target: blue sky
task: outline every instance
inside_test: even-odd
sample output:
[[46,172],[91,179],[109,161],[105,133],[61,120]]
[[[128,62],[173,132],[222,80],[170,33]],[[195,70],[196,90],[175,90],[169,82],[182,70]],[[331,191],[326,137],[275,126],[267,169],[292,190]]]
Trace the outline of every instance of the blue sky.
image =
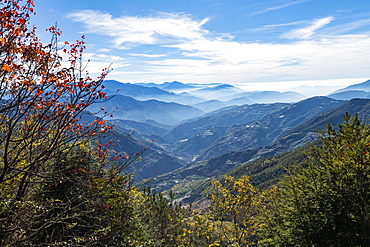
[[243,87],[248,90],[266,89],[283,90],[303,85],[314,86],[339,86],[362,82],[370,77],[370,5],[369,0],[135,0],[36,0],[36,16],[32,17],[32,23],[36,24],[43,40],[48,39],[47,34],[40,31],[56,22],[63,31],[61,41],[73,41],[85,33],[88,48],[84,57],[91,60],[89,67],[90,72],[97,72],[111,63],[114,69],[107,78],[125,82],[152,82],[159,83],[176,80],[188,83],[227,83]]

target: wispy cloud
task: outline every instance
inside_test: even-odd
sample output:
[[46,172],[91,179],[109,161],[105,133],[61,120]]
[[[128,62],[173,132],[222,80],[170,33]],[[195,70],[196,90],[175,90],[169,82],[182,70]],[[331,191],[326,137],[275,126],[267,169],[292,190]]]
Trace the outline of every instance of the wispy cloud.
[[[109,59],[114,62],[114,68],[126,67],[122,69],[116,69],[110,74],[116,79],[133,82],[142,81],[162,82],[169,80],[182,80],[186,82],[224,82],[241,83],[271,80],[273,77],[275,81],[307,79],[344,78],[366,77],[370,71],[367,65],[370,60],[370,34],[365,32],[351,35],[335,33],[335,26],[331,25],[332,30],[328,34],[326,26],[335,19],[331,17],[285,24],[270,25],[270,29],[282,26],[287,27],[304,23],[308,23],[304,28],[294,29],[284,34],[284,38],[290,38],[289,42],[277,39],[272,43],[256,42],[252,43],[236,41],[236,37],[231,38],[221,34],[215,34],[203,27],[207,20],[194,20],[191,16],[182,14],[164,14],[148,17],[130,16],[114,17],[108,14],[94,11],[83,11],[69,15],[73,20],[82,22],[88,32],[100,35],[107,40],[112,41],[110,49],[115,53],[111,57],[92,54],[92,60],[105,62]],[[364,25],[367,21],[347,23],[348,28]],[[145,53],[150,45],[150,53]],[[117,50],[124,47],[128,50]],[[140,58],[136,61],[135,56]],[[320,35],[315,35],[320,31]]]
[[254,13],[249,16],[252,16],[266,13],[268,12],[277,10],[292,6],[293,5],[300,4],[311,1],[313,0],[297,0],[299,1],[294,1],[283,4],[270,7],[264,9],[260,11]]
[[127,54],[131,56],[142,57],[153,58],[157,58],[167,56],[164,54],[147,54],[143,53],[139,54],[135,54],[131,53],[133,54]]
[[111,49],[105,48],[99,48],[101,49],[97,50],[97,52],[104,53],[106,53],[111,51]]
[[282,36],[283,38],[292,39],[307,39],[311,37],[315,32],[316,31],[322,28],[333,20],[334,20],[334,17],[330,16],[331,17],[319,18],[321,19],[316,19],[309,25],[307,27],[295,29],[287,33]]
[[83,11],[75,12],[68,15],[68,17],[77,22],[83,22],[88,32],[97,33],[113,37],[113,41],[116,46],[122,48],[127,48],[131,46],[146,44],[157,44],[165,41],[167,42],[174,40],[191,40],[200,38],[209,32],[201,27],[209,20],[207,18],[200,21],[193,20],[187,15],[165,13],[152,17],[126,16],[116,18],[109,14],[91,10],[85,10]]
[[334,27],[324,28],[326,29],[320,32],[321,34],[334,35],[348,34],[349,33],[370,25],[370,18],[368,17],[369,18],[360,20],[333,26]]
[[248,31],[261,31],[277,29],[277,28],[293,26],[301,24],[306,23],[306,21],[298,21],[294,22],[286,23],[277,24],[263,25],[265,26],[255,28],[253,29],[248,29]]

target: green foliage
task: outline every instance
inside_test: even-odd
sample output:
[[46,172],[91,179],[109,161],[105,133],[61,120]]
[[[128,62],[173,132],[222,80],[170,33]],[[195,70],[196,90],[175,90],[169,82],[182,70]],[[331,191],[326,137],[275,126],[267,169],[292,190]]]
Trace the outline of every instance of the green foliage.
[[306,164],[302,164],[291,169],[290,173],[270,195],[272,199],[261,218],[265,227],[261,231],[260,246],[370,246],[370,240],[369,234],[370,228],[370,168],[369,164],[370,140],[370,127],[360,121],[357,115],[352,118],[347,114],[345,118],[345,124],[340,124],[338,130],[328,123],[326,131],[318,131],[323,145],[317,146],[312,146],[307,154],[309,160]]
[[272,186],[276,184],[282,176],[283,177],[287,172],[287,168],[294,164],[305,162],[307,156],[303,153],[307,150],[307,146],[305,146],[292,151],[286,152],[265,158],[259,159],[255,161],[246,163],[234,169],[227,173],[227,174],[236,178],[239,178],[245,175],[250,175],[251,184],[260,189],[267,189]]
[[185,222],[185,218],[190,216],[190,210],[186,208],[182,207],[181,203],[173,202],[173,195],[171,191],[168,199],[161,193],[156,193],[152,194],[149,188],[145,188],[141,195],[141,199],[136,209],[138,221],[142,228],[146,241],[147,246],[180,246],[183,237],[186,232],[187,223]]
[[[0,230],[0,240],[1,246],[36,246],[40,245],[99,246],[113,243],[118,244],[127,243],[130,236],[135,232],[127,229],[132,220],[133,210],[130,202],[132,189],[129,185],[130,177],[121,175],[117,175],[117,171],[113,163],[108,170],[103,167],[107,164],[90,149],[81,144],[81,148],[74,148],[61,153],[58,157],[48,160],[45,173],[50,175],[41,178],[37,183],[30,185],[26,195],[21,201],[12,200],[12,193],[1,194],[2,198],[7,195],[10,199],[0,201],[0,212],[2,223]],[[8,192],[9,186],[5,184],[1,184],[3,191]]]

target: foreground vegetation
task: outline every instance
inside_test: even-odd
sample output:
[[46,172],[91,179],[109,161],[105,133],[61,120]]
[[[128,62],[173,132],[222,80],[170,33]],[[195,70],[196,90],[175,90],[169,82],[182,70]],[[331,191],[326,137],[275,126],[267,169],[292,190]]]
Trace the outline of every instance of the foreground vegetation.
[[[55,27],[50,28],[52,39],[51,44],[43,44],[38,40],[34,29],[29,29],[29,19],[34,10],[33,1],[0,0],[1,6],[0,39],[1,79],[0,96],[0,246],[254,246],[370,246],[370,217],[369,213],[370,197],[369,187],[370,179],[369,157],[370,141],[370,127],[359,120],[357,116],[351,117],[347,115],[338,130],[328,124],[326,132],[319,132],[321,144],[310,147],[300,162],[291,167],[288,175],[275,185],[271,185],[265,190],[257,190],[245,175],[238,178],[227,176],[211,182],[207,191],[208,207],[196,210],[177,203],[171,193],[166,197],[159,193],[152,194],[149,188],[139,189],[132,185],[132,177],[125,172],[127,167],[138,159],[143,153],[114,153],[110,148],[110,144],[99,144],[98,137],[111,131],[103,119],[85,113],[86,108],[92,104],[107,100],[101,84],[110,69],[104,69],[99,78],[93,79],[85,71],[82,56],[84,49],[84,40],[72,44],[66,43],[62,51],[57,47],[60,31]],[[63,68],[61,53],[68,58],[69,66]]]

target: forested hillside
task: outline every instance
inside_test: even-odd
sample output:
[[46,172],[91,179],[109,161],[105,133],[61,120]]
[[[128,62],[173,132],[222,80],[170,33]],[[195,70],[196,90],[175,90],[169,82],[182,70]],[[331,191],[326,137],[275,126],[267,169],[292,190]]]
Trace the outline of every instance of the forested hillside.
[[[325,97],[315,97],[293,103],[256,104],[226,107],[206,114],[192,106],[144,98],[160,95],[168,100],[199,100],[192,95],[170,93],[163,89],[179,90],[185,88],[210,95],[224,91],[226,98],[239,95],[238,89],[226,84],[202,90],[176,82],[163,84],[161,89],[130,84],[122,85],[115,81],[103,82],[112,69],[103,67],[101,74],[94,78],[85,70],[90,64],[83,59],[86,47],[84,36],[74,43],[60,42],[61,31],[55,26],[47,28],[51,43],[41,43],[32,21],[35,10],[34,0],[0,0],[0,103],[0,247],[51,246],[181,246],[370,246],[370,168],[369,164],[370,152],[369,99],[355,99],[343,101]],[[124,90],[135,88],[135,99],[129,97],[129,92],[118,93],[113,84]],[[124,108],[111,112],[109,108],[119,106]],[[285,93],[293,98],[301,95]],[[276,93],[262,92],[272,97]]]

